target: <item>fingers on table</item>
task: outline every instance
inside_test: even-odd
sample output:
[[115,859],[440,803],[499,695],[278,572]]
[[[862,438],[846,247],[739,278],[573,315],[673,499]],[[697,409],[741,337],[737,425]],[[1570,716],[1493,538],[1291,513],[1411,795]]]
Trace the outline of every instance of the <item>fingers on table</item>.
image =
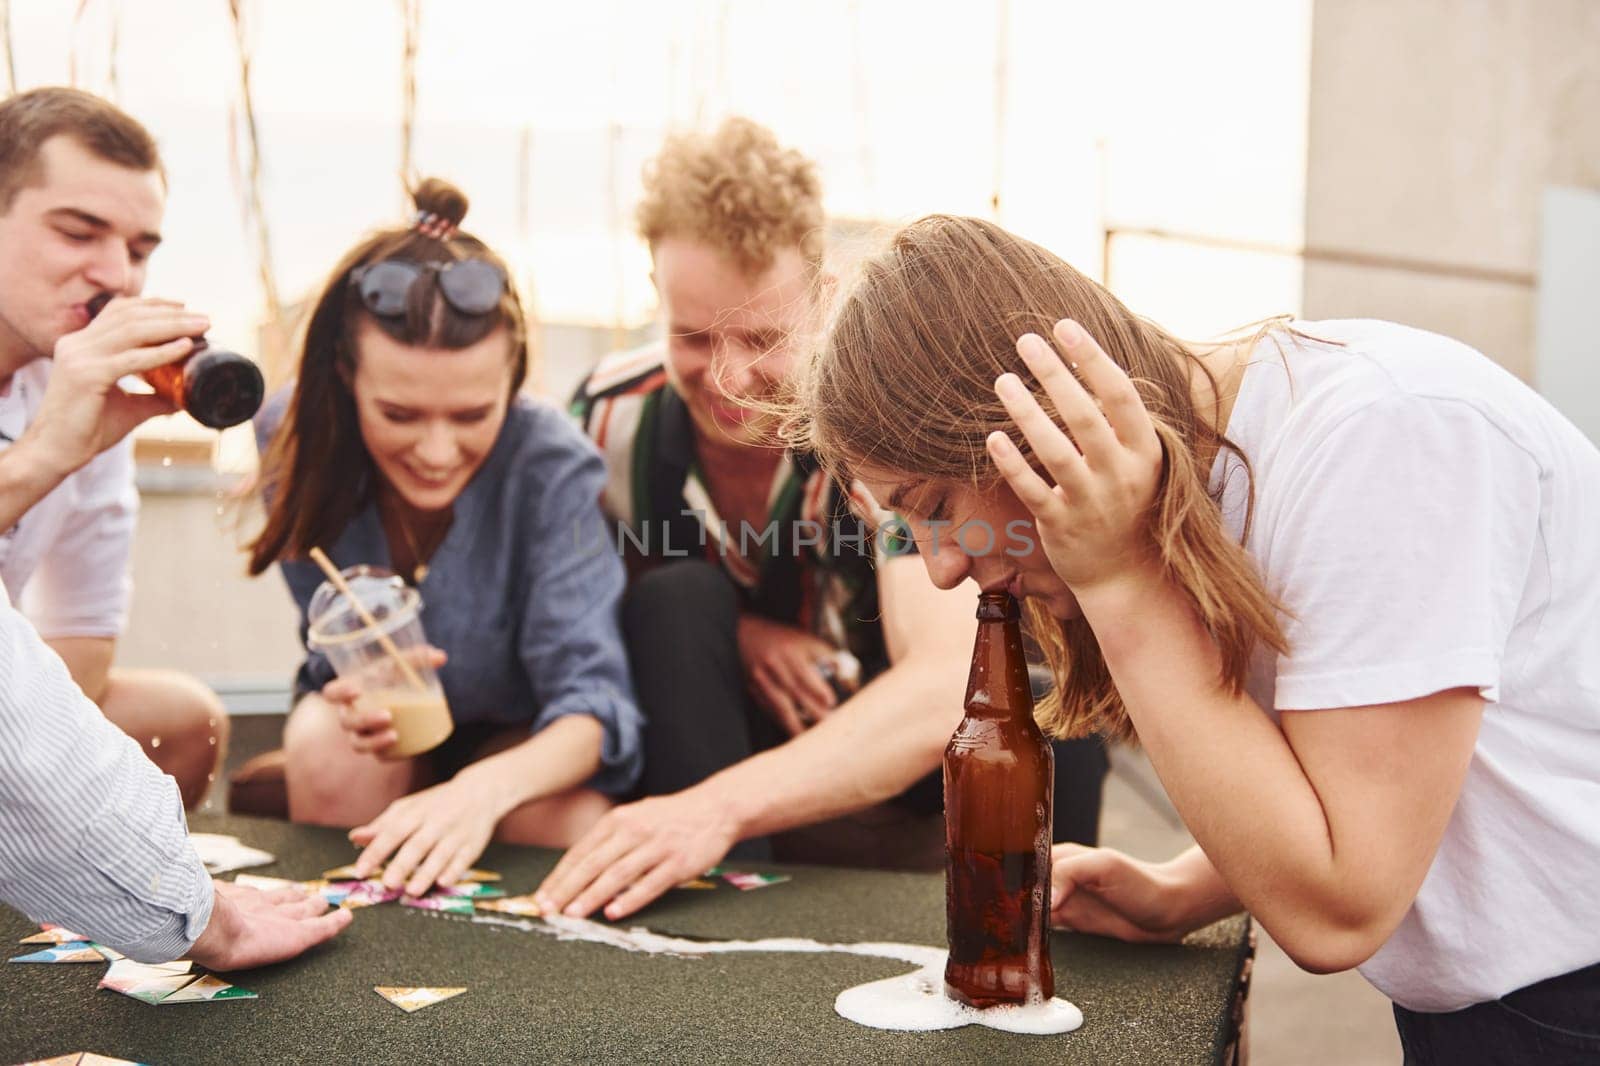
[[688,876],[679,869],[671,857],[661,862],[621,893],[605,908],[605,915],[612,920],[618,920],[628,916],[656,899]]
[[665,859],[656,845],[644,844],[625,854],[597,876],[589,886],[565,910],[569,916],[582,916],[590,914],[611,902],[635,884],[649,871]]
[[614,822],[607,832],[607,823],[602,821],[602,832],[595,833],[567,851],[536,894],[543,906],[576,914],[572,909],[573,901],[595,881],[598,876],[633,847],[633,841],[615,830]]

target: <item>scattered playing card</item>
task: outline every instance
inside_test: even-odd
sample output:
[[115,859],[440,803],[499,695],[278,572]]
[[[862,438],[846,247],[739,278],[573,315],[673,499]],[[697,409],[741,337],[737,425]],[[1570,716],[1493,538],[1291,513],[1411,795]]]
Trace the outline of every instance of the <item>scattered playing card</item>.
[[380,880],[369,880],[361,882],[357,882],[350,886],[347,893],[338,905],[344,908],[353,909],[391,902],[401,897],[403,890],[398,888],[386,888]]
[[190,1002],[203,1002],[238,999],[253,999],[258,998],[256,994],[223,981],[213,975],[204,975],[161,1000],[162,1005]]
[[149,964],[126,960],[108,968],[107,978],[115,976],[137,977],[192,973],[193,969],[193,961],[186,959]]
[[27,944],[60,944],[78,942],[88,942],[89,938],[61,927],[44,922],[41,926],[41,932],[22,938],[18,943]]
[[694,889],[698,890],[713,889],[716,887],[715,883],[706,879],[696,878],[680,883],[674,887],[681,889]]
[[509,914],[521,917],[539,917],[542,913],[542,909],[531,894],[512,897],[489,899],[473,899],[476,909],[481,910]]
[[502,875],[497,872],[475,869],[469,869],[459,878],[459,882],[489,882],[502,880]]
[[464,881],[454,885],[439,885],[429,893],[429,897],[450,897],[480,899],[494,899],[506,896],[505,889],[481,882]]
[[51,946],[35,952],[10,959],[11,963],[70,963],[105,962],[105,957],[89,942],[70,942]]
[[409,987],[375,986],[374,990],[390,1002],[408,1013],[442,1002],[467,991],[466,987]]
[[142,1066],[131,1061],[97,1054],[92,1052],[79,1052],[21,1064],[21,1066]]
[[190,833],[190,840],[209,873],[218,874],[274,862],[276,857],[269,853],[241,843],[236,837],[219,834],[203,833]]
[[[341,881],[362,880],[361,876],[358,872],[355,864],[347,864],[323,872],[322,879],[326,881]],[[368,874],[368,878],[380,878],[384,868],[379,866]]]
[[402,896],[399,901],[402,906],[418,909],[469,916],[475,913],[472,899],[467,898],[444,896],[431,896],[420,898]]
[[782,875],[754,873],[735,871],[724,871],[718,876],[743,891],[747,891],[789,881],[790,877]]
[[302,882],[300,887],[311,894],[321,894],[327,903],[331,906],[340,906],[356,885],[362,884],[358,881],[323,881]]
[[135,999],[155,1005],[257,998],[255,994],[227,983],[213,976],[192,972],[192,963],[187,960],[156,964],[141,964],[127,959],[112,963],[99,985]]
[[99,983],[99,987],[106,988],[150,1004],[158,1004],[165,998],[193,981],[195,976],[186,969],[179,971],[162,969],[173,964],[150,966],[126,960],[113,963]]

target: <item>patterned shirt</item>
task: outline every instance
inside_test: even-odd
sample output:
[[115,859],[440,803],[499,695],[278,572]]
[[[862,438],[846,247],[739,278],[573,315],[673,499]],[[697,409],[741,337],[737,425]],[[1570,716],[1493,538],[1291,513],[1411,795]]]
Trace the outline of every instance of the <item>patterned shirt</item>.
[[606,357],[579,387],[569,408],[605,457],[609,472],[601,502],[624,552],[649,564],[693,556],[719,563],[740,591],[743,610],[803,629],[856,656],[867,679],[887,667],[875,566],[878,561],[913,550],[903,528],[857,483],[847,492],[808,455],[787,452],[778,466],[767,499],[767,525],[761,530],[729,528],[715,509],[696,459],[694,433],[687,405],[665,377],[665,342]]

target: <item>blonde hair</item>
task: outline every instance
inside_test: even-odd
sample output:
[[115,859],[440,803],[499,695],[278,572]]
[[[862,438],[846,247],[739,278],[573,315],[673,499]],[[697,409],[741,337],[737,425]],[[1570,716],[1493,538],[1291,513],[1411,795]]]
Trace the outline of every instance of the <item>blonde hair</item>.
[[[1037,470],[1041,466],[993,391],[997,375],[1011,371],[1032,384],[1049,414],[1056,414],[1014,349],[1017,337],[1030,331],[1046,337],[1057,320],[1076,320],[1132,378],[1156,428],[1167,459],[1148,527],[1168,578],[1184,591],[1221,652],[1221,683],[1238,693],[1246,680],[1251,652],[1258,642],[1285,653],[1276,607],[1244,549],[1229,536],[1209,492],[1206,459],[1230,444],[1195,405],[1191,375],[1210,372],[1177,338],[1134,314],[1103,288],[1042,248],[979,219],[934,215],[919,220],[899,231],[886,251],[865,264],[859,281],[841,301],[822,346],[798,375],[785,433],[792,442],[809,448],[840,477],[864,466],[989,489],[1000,480],[985,450],[985,438],[996,429],[1007,433]],[[1037,710],[1041,726],[1052,735],[1132,739],[1133,729],[1090,628],[1081,618],[1060,622],[1031,600],[1025,606],[1026,626],[1051,668],[1056,685]]]
[[682,133],[670,137],[644,171],[644,194],[636,214],[640,234],[652,247],[668,235],[698,240],[730,255],[742,270],[756,275],[770,268],[779,249],[796,246],[813,269],[821,265],[824,237],[821,186],[814,164],[797,150],[782,148],[771,131],[749,119],[733,116],[712,133]]

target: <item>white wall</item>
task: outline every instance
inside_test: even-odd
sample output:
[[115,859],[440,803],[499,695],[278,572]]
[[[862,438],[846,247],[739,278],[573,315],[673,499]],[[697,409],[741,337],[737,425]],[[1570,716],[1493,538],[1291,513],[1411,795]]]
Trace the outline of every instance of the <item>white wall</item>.
[[1600,296],[1600,191],[1553,187],[1544,195],[1539,275],[1536,387],[1598,445],[1600,441],[1600,335],[1594,316]]
[[1509,275],[1501,280],[1473,280],[1410,270],[1307,261],[1304,307],[1310,317],[1380,316],[1454,335],[1480,349],[1526,379],[1533,377],[1535,297],[1542,192],[1550,184],[1600,189],[1600,3],[1586,0],[1321,0],[1314,6],[1305,232],[1310,247],[1429,262]]

